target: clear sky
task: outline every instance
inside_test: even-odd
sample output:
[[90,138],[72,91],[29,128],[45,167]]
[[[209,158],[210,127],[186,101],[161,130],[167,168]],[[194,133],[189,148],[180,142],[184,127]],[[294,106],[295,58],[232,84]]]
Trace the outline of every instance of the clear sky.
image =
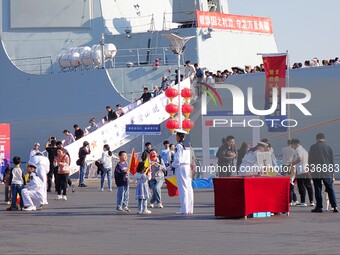
[[279,1],[273,0],[228,0],[229,6],[229,13],[234,14],[260,16],[268,17],[272,18],[273,28],[279,52],[289,51],[291,65],[294,62],[302,62],[317,56],[319,60],[340,57],[340,0],[325,0],[321,1],[313,0],[283,0]]

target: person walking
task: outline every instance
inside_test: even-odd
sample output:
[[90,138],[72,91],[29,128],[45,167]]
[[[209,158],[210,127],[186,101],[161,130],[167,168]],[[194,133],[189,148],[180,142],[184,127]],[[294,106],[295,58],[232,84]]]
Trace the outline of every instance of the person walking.
[[[318,133],[316,136],[316,143],[311,146],[309,151],[308,158],[309,171],[310,171],[312,176],[315,194],[316,206],[311,212],[316,213],[323,213],[322,188],[322,182],[325,187],[325,191],[327,192],[331,206],[333,207],[333,212],[338,213],[336,198],[333,186],[334,167],[335,168],[332,148],[325,142],[325,135],[322,133]],[[321,165],[322,171],[319,170]]]
[[[55,157],[54,164],[58,168],[57,181],[58,182],[57,189],[57,194],[58,194],[56,199],[58,200],[62,199],[63,200],[67,200],[67,191],[68,179],[70,171],[70,166],[69,168],[70,161],[69,157],[62,148],[58,148],[57,151],[57,156]],[[61,196],[61,190],[63,190],[63,194]]]
[[291,141],[291,145],[295,152],[293,160],[291,163],[292,166],[295,166],[297,184],[300,196],[300,203],[297,203],[296,206],[307,206],[306,201],[306,190],[307,190],[310,203],[310,206],[315,206],[314,202],[313,201],[313,189],[312,187],[310,174],[307,170],[308,162],[308,152],[300,145],[300,141],[297,139],[292,139]]
[[104,184],[105,176],[107,176],[108,187],[108,191],[112,191],[112,153],[108,144],[105,144],[103,147],[103,151],[101,159],[101,163],[103,164],[103,172],[101,176],[100,189],[100,191],[104,191]]
[[174,161],[171,165],[176,168],[175,172],[176,176],[179,194],[180,200],[180,210],[175,214],[185,215],[189,214],[193,214],[194,200],[194,196],[192,186],[191,168],[190,163],[191,159],[190,154],[190,145],[185,142],[185,137],[186,131],[177,128],[176,133],[176,138],[177,142],[176,149],[174,155]]

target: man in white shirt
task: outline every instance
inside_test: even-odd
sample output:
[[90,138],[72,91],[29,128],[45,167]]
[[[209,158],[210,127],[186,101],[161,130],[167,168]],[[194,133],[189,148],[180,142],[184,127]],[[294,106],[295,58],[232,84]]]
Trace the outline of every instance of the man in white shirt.
[[292,139],[291,142],[291,147],[295,150],[295,154],[292,162],[292,166],[296,166],[295,167],[297,182],[298,187],[301,200],[301,203],[295,205],[300,206],[307,206],[306,201],[305,203],[306,193],[306,188],[307,190],[310,202],[310,206],[315,206],[314,202],[313,201],[313,190],[311,182],[311,178],[307,168],[308,166],[308,152],[300,145],[300,141],[297,139]]

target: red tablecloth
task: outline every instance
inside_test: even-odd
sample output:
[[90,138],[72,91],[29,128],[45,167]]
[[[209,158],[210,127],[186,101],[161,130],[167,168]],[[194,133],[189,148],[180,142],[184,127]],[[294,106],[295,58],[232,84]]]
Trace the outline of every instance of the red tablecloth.
[[273,177],[251,176],[246,176],[244,177],[236,177],[214,178],[213,181],[214,185],[215,209],[215,216],[232,217],[244,217],[257,212],[270,212],[274,213],[285,212],[289,212],[290,177]]

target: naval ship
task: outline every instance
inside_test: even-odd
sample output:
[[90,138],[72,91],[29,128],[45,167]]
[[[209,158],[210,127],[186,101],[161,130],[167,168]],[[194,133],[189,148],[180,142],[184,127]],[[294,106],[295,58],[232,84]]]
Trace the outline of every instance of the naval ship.
[[[106,113],[104,106],[120,104],[131,110],[124,119],[120,118],[95,132],[71,145],[70,149],[76,155],[84,139],[91,140],[91,135],[102,137],[101,143],[110,143],[112,149],[117,149],[138,136],[124,134],[124,124],[135,123],[162,124],[170,115],[159,109],[166,104],[164,97],[159,105],[145,106],[144,110],[132,107],[131,103],[142,94],[143,86],[152,89],[154,85],[159,85],[163,76],[171,78],[177,68],[184,69],[185,59],[212,71],[228,69],[234,66],[259,65],[262,61],[258,53],[277,53],[278,51],[270,18],[263,17],[235,15],[229,13],[227,0],[85,0],[1,0],[0,38],[1,42],[0,49],[0,123],[9,123],[11,127],[11,155],[21,155],[24,159],[35,142],[45,143],[48,137],[55,136],[59,139],[63,139],[62,130],[67,129],[73,131],[73,123],[85,128],[92,117],[99,121]],[[336,133],[339,126],[339,102],[337,96],[340,66],[332,66],[290,71],[290,86],[307,88],[313,96],[306,106],[312,113],[312,117],[302,116],[297,109],[292,109],[291,116],[299,120],[299,126],[290,130],[292,136],[300,138],[306,149],[314,142],[315,134],[320,131],[325,132],[335,151],[336,156],[340,156],[340,147]],[[263,104],[265,79],[262,73],[229,76],[226,82],[240,87],[244,92],[249,85],[255,88],[254,100]],[[201,139],[191,139],[194,147],[208,146],[215,147],[220,145],[221,137],[230,134],[234,135],[238,142],[251,141],[251,130],[247,128],[228,129],[224,128],[211,132],[210,145],[203,145]],[[170,34],[190,38],[181,57],[179,67],[177,55],[168,47],[171,43],[165,35]],[[288,137],[287,133],[269,133],[265,127],[261,131],[261,137],[268,137],[273,146],[282,147]],[[221,90],[221,96],[224,103],[222,109],[210,102],[208,106],[215,110],[231,110],[231,94]],[[192,129],[191,136],[201,137],[202,118],[196,117],[196,127]],[[163,136],[148,137],[155,144],[171,134],[167,131]],[[102,146],[97,152],[93,157],[99,156]]]

